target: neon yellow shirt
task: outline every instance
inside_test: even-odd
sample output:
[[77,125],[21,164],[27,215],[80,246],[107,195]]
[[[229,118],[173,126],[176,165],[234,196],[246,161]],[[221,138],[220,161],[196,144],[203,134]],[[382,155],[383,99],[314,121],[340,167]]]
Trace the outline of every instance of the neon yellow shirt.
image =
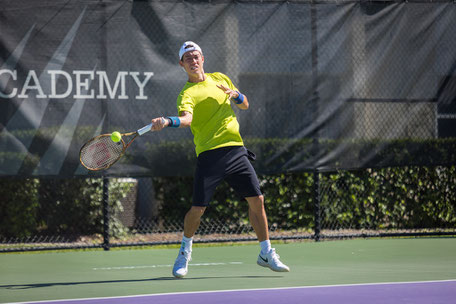
[[206,77],[206,81],[195,83],[187,82],[177,98],[177,108],[179,113],[185,111],[192,113],[193,117],[191,125],[191,131],[194,137],[195,148],[197,156],[201,153],[205,151],[228,146],[243,146],[243,141],[239,132],[239,124],[232,108],[229,96],[215,85],[221,84],[233,90],[237,90],[229,78],[225,75],[221,73],[205,73]]

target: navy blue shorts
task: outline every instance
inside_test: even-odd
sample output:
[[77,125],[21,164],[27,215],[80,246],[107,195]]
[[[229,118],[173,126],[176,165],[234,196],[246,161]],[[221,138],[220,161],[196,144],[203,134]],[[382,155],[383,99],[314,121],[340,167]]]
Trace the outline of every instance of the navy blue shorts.
[[233,146],[220,148],[203,152],[198,157],[194,180],[193,199],[193,206],[208,206],[211,200],[217,186],[224,180],[242,197],[252,197],[262,195],[256,173],[249,159],[255,160],[254,154],[242,146]]

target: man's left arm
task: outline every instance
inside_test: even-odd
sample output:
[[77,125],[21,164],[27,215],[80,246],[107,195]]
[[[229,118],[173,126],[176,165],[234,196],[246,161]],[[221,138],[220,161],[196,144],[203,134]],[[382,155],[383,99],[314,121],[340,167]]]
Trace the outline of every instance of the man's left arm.
[[239,109],[246,110],[249,108],[249,104],[247,96],[243,94],[238,91],[233,90],[223,85],[217,85],[218,88],[224,91],[225,94],[229,95],[229,97],[236,105]]

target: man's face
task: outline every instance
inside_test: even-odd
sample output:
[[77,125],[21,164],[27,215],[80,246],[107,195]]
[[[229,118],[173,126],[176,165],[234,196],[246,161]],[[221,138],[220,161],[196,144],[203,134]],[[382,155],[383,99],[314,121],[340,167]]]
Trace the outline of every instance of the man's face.
[[203,73],[204,55],[203,57],[199,51],[189,51],[191,52],[186,52],[183,56],[181,61],[179,63],[185,70],[188,74],[198,74]]

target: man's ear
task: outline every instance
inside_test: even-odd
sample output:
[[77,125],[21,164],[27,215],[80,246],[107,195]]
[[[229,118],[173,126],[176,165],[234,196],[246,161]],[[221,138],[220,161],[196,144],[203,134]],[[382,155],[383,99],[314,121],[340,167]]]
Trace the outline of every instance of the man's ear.
[[181,59],[179,62],[179,64],[182,68],[183,67],[183,63]]

